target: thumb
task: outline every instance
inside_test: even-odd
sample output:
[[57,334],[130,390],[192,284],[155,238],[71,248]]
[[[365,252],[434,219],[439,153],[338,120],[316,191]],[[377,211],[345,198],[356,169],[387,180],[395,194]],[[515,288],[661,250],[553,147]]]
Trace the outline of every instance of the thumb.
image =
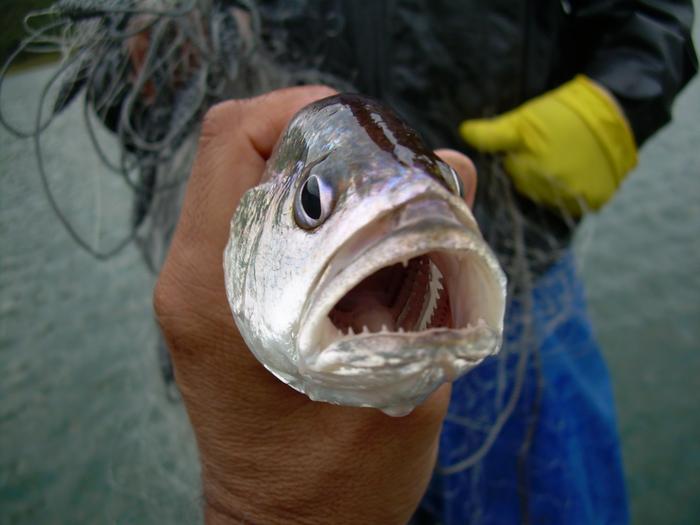
[[460,135],[466,142],[479,151],[490,153],[501,151],[516,149],[522,144],[522,139],[517,127],[517,118],[512,113],[508,113],[499,117],[484,119],[469,120],[462,122],[459,128]]

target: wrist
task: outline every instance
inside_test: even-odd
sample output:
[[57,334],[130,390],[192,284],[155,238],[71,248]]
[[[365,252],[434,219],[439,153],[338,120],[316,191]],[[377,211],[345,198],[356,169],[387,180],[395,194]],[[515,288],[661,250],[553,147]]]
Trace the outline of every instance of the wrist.
[[264,525],[281,523],[293,525],[314,525],[310,522],[301,521],[294,516],[284,516],[270,499],[269,494],[264,495],[264,503],[254,489],[246,492],[245,497],[237,496],[219,484],[205,479],[203,483],[204,491],[203,498],[204,502],[204,517],[206,525],[230,525],[234,524],[259,525]]
[[[278,463],[274,469],[259,464],[256,469],[258,476],[247,475],[245,462],[240,462],[241,469],[230,469],[240,475],[220,479],[208,472],[203,461],[203,507],[205,523],[209,525],[247,524],[252,525],[324,525],[330,523],[337,525],[361,523],[381,523],[385,525],[404,525],[411,517],[424,493],[436,460],[438,439],[436,435],[432,445],[418,451],[408,443],[382,443],[378,445],[390,455],[403,451],[409,456],[404,462],[412,467],[403,472],[380,460],[374,460],[375,452],[368,455],[353,447],[349,451],[337,450],[330,454],[339,461],[331,466],[317,453],[310,453],[303,465],[292,469]],[[374,433],[368,432],[376,441],[383,441]]]
[[626,116],[625,112],[622,106],[613,93],[608,90],[605,86],[594,80],[590,78],[586,77],[586,78],[590,83],[591,88],[597,90],[601,96],[605,97],[610,104],[616,109],[619,114],[620,118],[624,119],[625,123],[628,127],[630,126],[629,121]]
[[[274,525],[278,524],[291,525],[325,525],[329,523],[336,525],[353,525],[357,523],[381,523],[385,525],[405,525],[417,507],[418,499],[411,496],[410,498],[400,497],[398,501],[381,497],[381,490],[369,498],[362,494],[352,495],[352,488],[341,492],[332,487],[326,489],[319,487],[319,497],[309,498],[307,494],[300,494],[297,500],[291,490],[277,498],[271,493],[253,489],[246,491],[244,496],[233,495],[226,488],[204,481],[203,512],[206,525]],[[416,490],[408,490],[422,495],[425,491],[425,483],[414,480],[409,485],[422,485]],[[272,481],[267,486],[275,485]],[[412,502],[407,504],[407,498]]]

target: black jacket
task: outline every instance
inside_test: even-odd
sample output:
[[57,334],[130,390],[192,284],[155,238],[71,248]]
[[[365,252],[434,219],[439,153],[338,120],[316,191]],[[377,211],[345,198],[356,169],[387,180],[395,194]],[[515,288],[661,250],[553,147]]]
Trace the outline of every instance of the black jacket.
[[[690,33],[693,19],[692,0],[518,0],[335,0],[281,0],[262,2],[263,29],[271,40],[283,33],[285,42],[277,45],[276,61],[296,67],[319,69],[349,83],[356,90],[384,100],[401,113],[434,147],[467,148],[457,135],[458,124],[465,119],[498,115],[563,83],[583,72],[609,89],[622,105],[639,145],[669,120],[672,100],[698,69]],[[483,163],[492,161],[470,151],[481,170],[475,212],[487,238],[498,253],[507,271],[524,259],[535,274],[542,272],[567,246],[577,221],[546,209],[513,192],[508,177],[497,177]]]
[[676,95],[698,69],[690,34],[693,18],[692,0],[644,0],[640,1],[604,0],[344,0],[279,0],[262,2],[263,28],[271,28],[270,34],[282,26],[286,29],[283,55],[276,57],[283,63],[319,68],[349,82],[359,91],[381,98],[396,108],[422,132],[433,146],[458,145],[456,130],[462,119],[499,114],[559,85],[579,73],[585,73],[612,91],[622,104],[639,144],[670,120],[670,106]]
[[[232,5],[252,11],[261,33],[260,51],[274,70],[287,69],[293,74],[279,83],[324,81],[344,90],[351,89],[383,99],[413,125],[433,147],[467,148],[457,135],[458,123],[469,118],[498,115],[567,81],[578,73],[585,73],[613,92],[625,110],[639,145],[670,119],[670,107],[675,96],[697,70],[697,60],[689,34],[694,11],[690,0],[259,0],[213,0],[212,9],[227,12]],[[476,211],[482,228],[508,269],[515,239],[525,240],[527,262],[544,269],[566,244],[576,222],[541,207],[513,192],[509,179],[481,166]],[[110,105],[99,104],[101,117],[110,129],[117,129],[126,90],[118,97],[105,85],[131,82],[120,66],[115,72],[109,66],[127,61],[125,47],[117,40],[106,60],[101,82],[88,88],[88,98],[97,101],[101,93],[111,94]],[[135,113],[150,141],[171,133],[169,115],[175,102],[189,102],[193,97],[174,95],[172,77],[153,73],[153,83],[164,82],[159,104],[147,103]],[[143,174],[143,211],[151,204],[153,180],[152,165],[164,155],[138,151],[125,137],[125,149],[139,156]],[[65,101],[70,101],[86,82],[83,76],[67,84]],[[240,70],[240,77],[265,67],[257,61]],[[220,85],[221,67],[211,67],[211,84]],[[126,25],[128,18],[116,15],[102,23]],[[236,23],[231,20],[229,40],[236,41]],[[470,151],[477,163],[490,161]],[[204,106],[219,101],[205,97]]]

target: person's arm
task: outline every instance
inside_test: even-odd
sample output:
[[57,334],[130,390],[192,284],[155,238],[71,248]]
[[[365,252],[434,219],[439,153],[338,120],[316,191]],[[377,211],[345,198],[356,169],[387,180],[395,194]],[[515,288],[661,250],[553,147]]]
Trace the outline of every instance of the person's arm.
[[[173,360],[175,374],[197,441],[202,470],[206,523],[300,524],[357,523],[406,524],[427,487],[435,464],[440,430],[449,400],[450,387],[446,384],[408,416],[395,418],[374,409],[344,407],[313,401],[284,384],[263,368],[248,349],[235,325],[226,297],[222,261],[232,216],[243,193],[259,182],[275,143],[287,122],[302,106],[333,93],[328,88],[304,87],[277,91],[254,99],[224,102],[211,109],[204,120],[197,154],[176,232],[154,293],[155,310]],[[462,176],[468,200],[473,198],[476,177],[472,163],[459,153],[440,150],[438,154]]]
[[584,73],[612,93],[622,107],[634,133],[638,148],[651,135],[670,120],[672,101],[697,71],[698,63],[691,37],[693,18],[693,0],[645,0],[633,2],[606,0],[579,0],[572,3],[577,46],[585,54],[581,59]]
[[688,1],[650,1],[630,2],[594,0],[583,0],[575,3],[565,2],[570,6],[575,34],[576,50],[569,58],[581,70],[578,76],[555,89],[541,95],[498,117],[464,121],[459,130],[464,140],[480,151],[502,153],[505,167],[518,191],[537,203],[577,216],[589,210],[599,209],[612,198],[627,174],[637,164],[637,150],[643,141],[669,120],[672,100],[697,70],[697,60],[690,36],[693,14],[692,4]]

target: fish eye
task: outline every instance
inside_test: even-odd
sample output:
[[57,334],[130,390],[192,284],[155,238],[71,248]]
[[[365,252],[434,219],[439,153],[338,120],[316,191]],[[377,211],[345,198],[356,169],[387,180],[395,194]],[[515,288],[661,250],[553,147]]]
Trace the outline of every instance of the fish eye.
[[295,200],[294,212],[296,221],[299,226],[305,229],[314,229],[324,222],[330,214],[333,202],[331,188],[322,178],[316,175],[310,175],[301,185],[297,192]]

